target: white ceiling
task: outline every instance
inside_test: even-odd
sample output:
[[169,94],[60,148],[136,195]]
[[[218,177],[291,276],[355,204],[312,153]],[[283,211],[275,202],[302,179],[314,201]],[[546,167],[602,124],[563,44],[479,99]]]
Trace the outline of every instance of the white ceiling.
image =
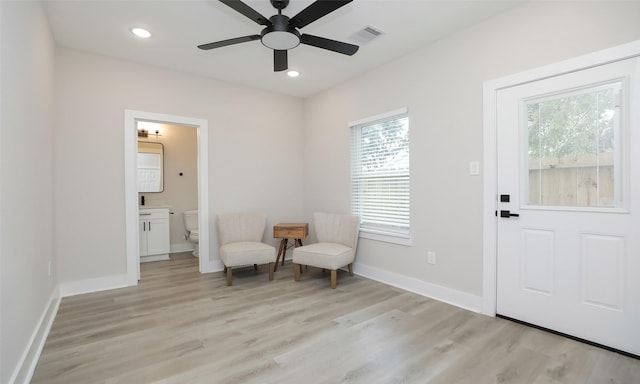
[[[219,79],[230,82],[300,97],[312,95],[411,52],[458,30],[472,25],[521,3],[524,0],[442,0],[356,0],[303,28],[301,32],[355,44],[349,37],[366,26],[371,26],[384,32],[382,36],[366,44],[352,57],[305,45],[301,45],[289,51],[289,69],[297,69],[302,74],[297,78],[291,79],[283,72],[273,73],[273,52],[258,41],[254,41],[206,51],[195,48],[200,44],[260,33],[262,27],[217,0],[113,0],[107,1],[45,0],[46,11],[57,43],[62,46]],[[268,0],[245,0],[247,4],[267,18],[277,13]],[[283,13],[291,17],[313,2],[312,0],[292,0]],[[147,28],[153,35],[145,41],[130,34],[131,27]]]

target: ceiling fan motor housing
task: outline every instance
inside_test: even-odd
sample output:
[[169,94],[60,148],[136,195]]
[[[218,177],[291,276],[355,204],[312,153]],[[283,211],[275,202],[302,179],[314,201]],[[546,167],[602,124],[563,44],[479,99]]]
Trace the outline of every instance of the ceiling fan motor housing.
[[[261,33],[261,40],[262,44],[269,48],[277,50],[287,50],[297,47],[300,43],[300,34],[294,27],[289,24],[289,17],[281,14],[271,16],[269,20],[271,21],[272,25],[265,27]],[[272,1],[272,3],[277,1]]]

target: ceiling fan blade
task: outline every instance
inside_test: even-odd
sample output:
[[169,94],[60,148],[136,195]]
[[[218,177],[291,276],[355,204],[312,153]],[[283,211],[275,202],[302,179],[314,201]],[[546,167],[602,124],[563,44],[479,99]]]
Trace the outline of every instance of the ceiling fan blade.
[[274,50],[274,72],[276,72],[283,71],[288,69],[288,55],[287,50]]
[[262,15],[246,4],[239,0],[218,0],[248,18],[252,20],[258,24],[268,26],[272,25],[271,21],[267,18]]
[[247,42],[260,39],[262,37],[259,35],[252,35],[230,39],[199,45],[197,47],[203,50],[208,50],[235,44]]
[[297,28],[301,28],[332,12],[345,5],[353,1],[354,0],[343,0],[339,1],[329,0],[317,0],[299,13],[291,18],[290,24]]
[[301,34],[301,43],[324,49],[351,56],[357,52],[359,48],[359,46],[351,44],[316,36],[305,34]]

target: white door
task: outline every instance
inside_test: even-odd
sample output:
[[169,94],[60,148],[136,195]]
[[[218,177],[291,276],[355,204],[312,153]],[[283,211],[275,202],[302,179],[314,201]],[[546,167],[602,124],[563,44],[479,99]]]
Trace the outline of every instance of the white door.
[[640,144],[640,127],[638,118],[640,78],[638,57],[500,90],[497,94],[498,225],[497,262],[497,314],[506,316],[640,356]]
[[170,250],[169,221],[168,219],[150,219],[147,223],[147,255],[168,254]]
[[[148,239],[147,241],[148,235],[148,221],[145,217],[145,219],[139,219],[139,256],[146,256],[148,253]],[[139,275],[138,278],[139,281]]]

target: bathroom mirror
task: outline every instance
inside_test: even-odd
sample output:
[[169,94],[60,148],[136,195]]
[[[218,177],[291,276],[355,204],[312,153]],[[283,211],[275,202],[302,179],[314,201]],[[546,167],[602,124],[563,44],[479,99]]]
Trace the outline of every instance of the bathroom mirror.
[[164,152],[162,143],[138,141],[137,163],[138,181],[138,192],[162,192],[164,187],[163,175]]

